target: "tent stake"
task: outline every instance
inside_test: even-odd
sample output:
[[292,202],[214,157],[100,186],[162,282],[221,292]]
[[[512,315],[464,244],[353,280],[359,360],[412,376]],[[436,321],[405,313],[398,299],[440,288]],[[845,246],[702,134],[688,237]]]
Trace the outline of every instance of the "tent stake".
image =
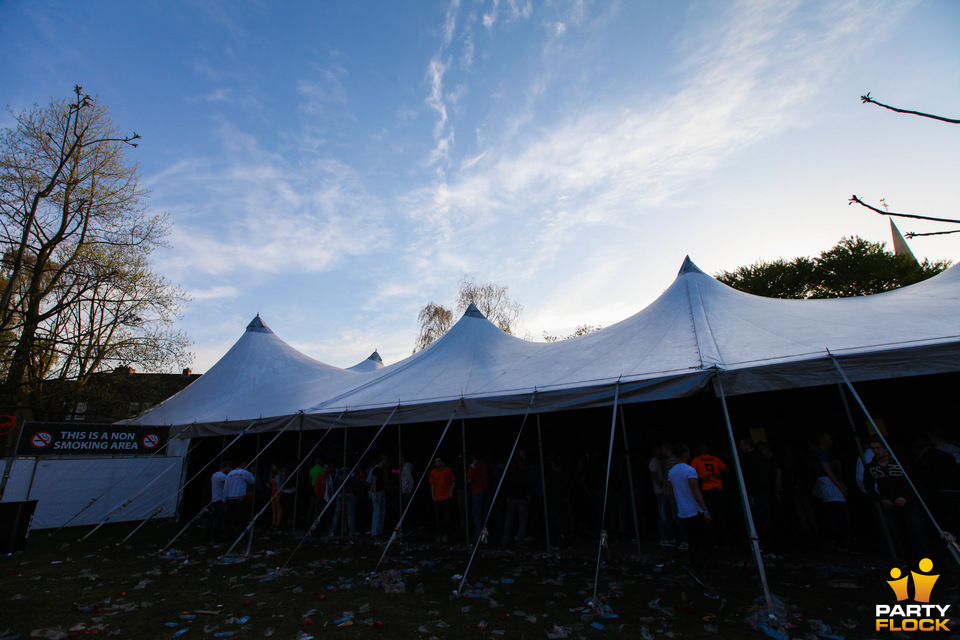
[[719,371],[713,378],[720,397],[724,419],[731,448],[734,465],[738,480],[741,500],[743,505],[746,523],[755,561],[759,572],[769,615],[774,617],[774,608],[763,561],[749,500],[746,491],[744,476],[737,451],[737,447],[731,423],[727,404],[720,377]]

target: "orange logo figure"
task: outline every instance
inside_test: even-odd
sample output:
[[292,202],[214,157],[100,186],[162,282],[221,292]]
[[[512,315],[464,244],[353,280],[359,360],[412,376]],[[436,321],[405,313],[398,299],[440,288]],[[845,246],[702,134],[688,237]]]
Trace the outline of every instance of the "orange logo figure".
[[898,602],[908,599],[907,584],[909,580],[908,576],[901,577],[901,570],[897,567],[895,567],[890,570],[890,576],[895,580],[887,581],[896,596]]
[[916,602],[929,603],[932,589],[939,577],[939,574],[929,576],[929,572],[932,571],[933,565],[932,561],[928,558],[924,558],[918,564],[918,569],[924,573],[911,572],[914,584],[914,599]]

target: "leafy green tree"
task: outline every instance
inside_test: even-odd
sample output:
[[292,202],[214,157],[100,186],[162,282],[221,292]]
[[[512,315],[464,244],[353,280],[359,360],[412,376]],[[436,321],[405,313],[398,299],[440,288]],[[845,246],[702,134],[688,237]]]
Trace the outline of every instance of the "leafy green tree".
[[0,132],[0,361],[0,408],[14,411],[27,405],[29,392],[50,378],[84,380],[90,373],[132,363],[153,370],[189,361],[187,338],[171,328],[187,296],[151,270],[148,259],[153,250],[164,245],[169,226],[165,216],[150,214],[144,202],[146,192],[139,186],[137,166],[126,159],[125,152],[140,136],[120,134],[110,120],[105,106],[76,87],[71,97],[13,115],[15,126]]
[[721,282],[739,290],[756,295],[781,298],[833,298],[858,296],[878,293],[922,281],[946,269],[951,262],[942,260],[931,262],[925,258],[921,263],[910,256],[896,255],[886,250],[884,243],[875,243],[856,236],[849,238],[845,237],[834,247],[821,253],[819,257],[800,257],[789,260],[779,259],[769,262],[761,261],[729,271],[719,272],[715,277]]

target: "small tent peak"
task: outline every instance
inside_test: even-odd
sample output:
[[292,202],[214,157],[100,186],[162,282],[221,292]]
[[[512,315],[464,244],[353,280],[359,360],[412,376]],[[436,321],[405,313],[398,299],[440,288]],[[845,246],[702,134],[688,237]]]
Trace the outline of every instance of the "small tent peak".
[[271,329],[264,323],[258,314],[246,327],[246,331],[251,332],[269,333],[273,333]]
[[479,318],[485,318],[484,314],[471,302],[465,311],[464,316]]
[[692,262],[688,254],[685,258],[679,272],[678,271],[678,276],[683,275],[689,273],[696,273],[703,274],[704,272]]
[[374,352],[366,359],[382,363],[382,359],[377,350],[375,348]]

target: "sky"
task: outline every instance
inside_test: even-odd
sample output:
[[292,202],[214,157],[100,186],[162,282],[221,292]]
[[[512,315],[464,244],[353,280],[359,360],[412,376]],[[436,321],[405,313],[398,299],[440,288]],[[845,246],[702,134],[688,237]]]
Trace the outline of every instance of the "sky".
[[[311,357],[336,366],[351,367],[377,349],[388,365],[410,355],[418,329],[417,311],[430,300],[453,307],[458,281],[466,275],[505,286],[525,311],[515,334],[530,339],[569,334],[580,324],[608,326],[641,310],[671,284],[686,255],[710,274],[760,260],[816,255],[852,234],[890,244],[889,221],[847,201],[854,194],[895,211],[958,219],[958,127],[861,104],[861,94],[905,108],[960,118],[960,3],[953,0],[905,1],[415,0],[290,2],[189,0],[5,1],[0,6],[0,100],[15,112],[67,96],[77,83],[108,105],[114,124],[143,138],[127,157],[138,164],[151,211],[170,216],[170,247],[154,253],[153,266],[192,297],[176,327],[193,339],[194,372],[205,372],[231,347],[257,313],[284,340]],[[960,260],[960,234],[908,240],[918,258]],[[943,230],[942,224],[901,220],[902,233]],[[10,111],[1,112],[0,127],[12,126]]]

